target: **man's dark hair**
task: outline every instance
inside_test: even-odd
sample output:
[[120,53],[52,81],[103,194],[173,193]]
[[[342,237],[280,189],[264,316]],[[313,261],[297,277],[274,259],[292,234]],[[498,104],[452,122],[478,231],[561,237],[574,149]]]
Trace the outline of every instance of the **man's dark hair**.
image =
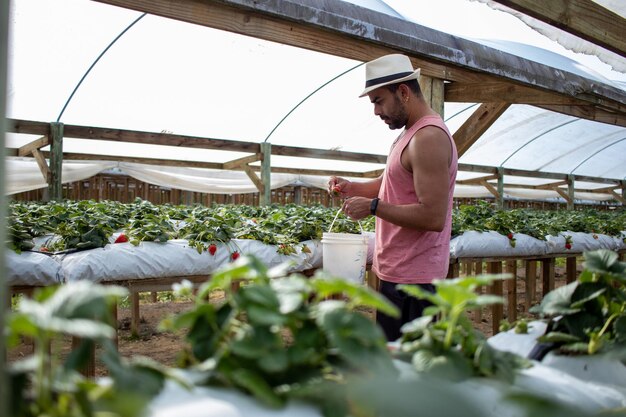
[[412,80],[404,81],[400,83],[389,84],[385,86],[391,93],[395,93],[398,89],[400,84],[406,84],[413,93],[417,96],[421,96],[421,89],[417,80],[418,79],[410,79]]

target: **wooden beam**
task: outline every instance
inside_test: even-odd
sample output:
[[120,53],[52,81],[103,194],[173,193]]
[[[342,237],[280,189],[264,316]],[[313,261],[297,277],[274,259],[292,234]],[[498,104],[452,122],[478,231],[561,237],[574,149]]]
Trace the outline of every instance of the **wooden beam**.
[[19,148],[17,153],[19,157],[27,156],[33,154],[33,151],[49,145],[48,135],[45,135]]
[[610,193],[613,197],[615,199],[620,202],[624,205],[626,205],[626,198],[612,190]]
[[261,180],[255,173],[250,166],[244,164],[243,169],[244,171],[259,191],[260,194],[263,194],[265,189],[263,182]]
[[511,54],[475,42],[422,26],[412,22],[345,2],[323,0],[96,0],[101,2],[165,17],[348,58],[360,61],[367,61],[392,52],[406,53],[419,61],[424,74],[440,79],[458,81],[474,79],[476,83],[481,75],[497,80],[506,80],[541,90],[574,96],[582,92],[590,93],[585,98],[596,104],[595,97],[603,97],[609,106],[626,104],[626,94],[621,89]]
[[554,187],[553,190],[557,192],[563,199],[565,199],[568,205],[569,206],[574,203],[567,191],[564,190],[558,187]]
[[37,163],[45,181],[49,184],[50,178],[50,174],[49,170],[48,165],[42,153],[39,149],[33,149],[32,152],[31,152]]
[[387,155],[366,154],[364,153],[341,151],[309,148],[277,145],[272,145],[272,155],[324,159],[339,160],[361,162],[384,164],[386,163]]
[[560,181],[551,183],[534,186],[534,189],[554,189],[559,187],[563,185],[568,185],[568,181],[567,180],[564,180]]
[[626,115],[622,113],[618,113],[614,111],[605,110],[598,107],[587,105],[567,106],[569,105],[537,105],[537,107],[563,114],[564,114],[580,118],[623,127],[626,127]]
[[480,185],[484,186],[496,199],[500,199],[501,197],[500,193],[498,191],[493,185],[486,181],[481,181]]
[[572,105],[582,105],[586,103],[569,96],[559,95],[529,87],[505,82],[493,82],[470,83],[453,82],[445,85],[445,98],[446,102],[460,102],[464,103],[473,102],[504,102],[517,104]]
[[484,103],[473,113],[453,135],[456,145],[459,158],[463,155],[506,110],[511,105],[508,103],[501,103]]
[[249,156],[244,157],[230,161],[224,163],[222,168],[226,170],[231,170],[235,168],[239,168],[250,163],[255,162],[261,160],[261,153],[256,153],[256,154]]
[[574,35],[622,56],[626,56],[626,20],[621,16],[591,0],[552,0],[548,2],[541,0],[494,0],[497,2]]
[[491,175],[463,180],[457,180],[456,183],[462,185],[481,185],[486,181],[493,180],[498,178],[498,174],[493,174]]

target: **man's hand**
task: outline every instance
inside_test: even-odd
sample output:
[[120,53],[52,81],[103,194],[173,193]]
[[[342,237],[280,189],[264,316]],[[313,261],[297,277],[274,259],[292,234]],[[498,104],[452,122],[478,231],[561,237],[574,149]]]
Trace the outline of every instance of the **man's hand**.
[[351,183],[347,180],[339,177],[331,176],[328,182],[328,191],[331,196],[336,197],[340,197],[344,198],[347,197],[347,192],[349,187]]
[[370,207],[372,200],[371,198],[361,197],[352,197],[346,199],[342,207],[342,211],[349,217],[354,220],[360,220],[370,215]]

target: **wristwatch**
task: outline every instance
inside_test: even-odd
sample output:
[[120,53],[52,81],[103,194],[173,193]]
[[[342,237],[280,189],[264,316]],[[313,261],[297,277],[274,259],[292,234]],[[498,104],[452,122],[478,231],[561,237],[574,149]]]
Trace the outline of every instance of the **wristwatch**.
[[370,213],[375,216],[376,214],[377,207],[380,199],[378,197],[373,199],[372,200],[370,206]]

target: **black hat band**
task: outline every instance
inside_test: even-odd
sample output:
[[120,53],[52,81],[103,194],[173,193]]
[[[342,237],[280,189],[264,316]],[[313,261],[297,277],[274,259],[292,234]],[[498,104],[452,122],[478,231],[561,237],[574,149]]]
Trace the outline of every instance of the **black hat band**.
[[403,73],[399,73],[387,76],[377,78],[366,81],[365,86],[366,88],[379,84],[384,83],[405,77],[410,75],[414,73],[412,72],[401,72]]

